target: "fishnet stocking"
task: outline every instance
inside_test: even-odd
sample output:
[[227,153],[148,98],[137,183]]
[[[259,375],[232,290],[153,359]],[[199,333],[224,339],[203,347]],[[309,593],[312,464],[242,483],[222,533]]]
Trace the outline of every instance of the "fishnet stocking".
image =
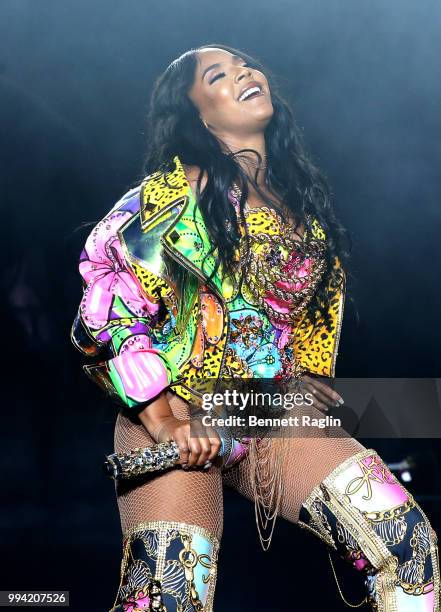
[[[136,487],[125,483],[117,488],[117,497],[123,533],[142,522],[158,520],[178,521],[200,525],[220,539],[223,527],[223,507],[222,484],[231,487],[250,500],[254,500],[252,481],[253,473],[251,457],[246,457],[237,465],[223,472],[214,464],[208,471],[175,469],[157,476]],[[273,466],[278,458],[282,458],[283,495],[280,506],[279,515],[294,523],[298,521],[301,506],[313,488],[341,463],[365,448],[336,427],[330,427],[322,431],[323,438],[314,437],[312,428],[303,428],[300,437],[292,438],[293,428],[287,429],[285,439],[275,438],[264,441],[258,449],[258,455],[265,456]],[[133,448],[149,446],[155,443],[137,417],[128,418],[119,413],[115,428],[115,452],[124,452]],[[188,403],[169,391],[167,395],[173,414],[178,418],[189,418]],[[309,408],[311,416],[323,417],[322,413]]]
[[[321,483],[326,476],[345,460],[364,449],[364,446],[354,439],[349,437],[342,429],[335,427],[328,427],[320,431],[321,437],[317,437],[317,429],[309,427],[294,430],[290,427],[283,430],[286,434],[284,438],[274,438],[264,439],[257,447],[257,460],[266,459],[269,463],[269,471],[274,471],[277,462],[281,460],[283,494],[278,515],[294,523],[298,522],[301,506],[315,486]],[[254,500],[252,483],[253,471],[253,463],[251,457],[247,456],[243,461],[222,473],[223,483],[234,489],[250,500]],[[302,418],[303,414],[307,414],[314,418],[323,418],[324,414],[313,408],[309,408],[304,411],[296,410],[296,415]],[[297,437],[292,437],[295,430]]]
[[[123,533],[140,523],[148,521],[168,520],[194,524],[203,527],[219,539],[222,535],[223,523],[223,503],[221,469],[213,465],[209,470],[191,470],[173,469],[148,480],[140,486],[134,487],[125,485],[117,488],[117,497]],[[133,448],[150,446],[155,443],[144,426],[137,417],[131,420],[119,412],[115,428],[115,452],[124,452]],[[188,406],[185,401],[169,391],[167,397],[174,415],[182,419],[189,418]]]

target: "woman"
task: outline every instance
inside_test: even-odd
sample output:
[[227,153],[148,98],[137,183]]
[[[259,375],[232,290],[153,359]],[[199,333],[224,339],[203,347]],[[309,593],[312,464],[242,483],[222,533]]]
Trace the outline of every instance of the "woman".
[[212,610],[218,553],[222,531],[222,484],[227,484],[255,502],[257,523],[263,547],[268,547],[276,515],[311,531],[366,575],[367,600],[375,610],[439,610],[439,576],[435,534],[423,512],[375,453],[331,426],[321,438],[307,432],[301,437],[236,438],[235,452],[224,466],[216,458],[221,446],[216,432],[201,425],[190,433],[190,419],[207,380],[224,378],[296,380],[313,399],[312,411],[319,415],[344,400],[319,378],[334,377],[343,308],[346,260],[345,233],[333,213],[326,181],[305,153],[291,113],[266,70],[252,57],[224,45],[207,45],[183,54],[169,66],[156,83],[151,103],[149,151],[146,164],[147,177],[121,199],[91,233],[81,257],[80,270],[86,286],[73,331],[73,341],[86,355],[101,357],[85,367],[87,373],[122,404],[115,427],[115,452],[122,452],[174,439],[179,448],[181,466],[139,483],[116,488],[124,538],[120,585],[113,610]]

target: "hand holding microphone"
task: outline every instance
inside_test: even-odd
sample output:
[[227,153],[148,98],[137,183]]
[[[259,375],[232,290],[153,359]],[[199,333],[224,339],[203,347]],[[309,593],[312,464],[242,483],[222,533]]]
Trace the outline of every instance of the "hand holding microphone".
[[201,467],[210,466],[212,461],[218,454],[221,448],[221,441],[219,436],[212,427],[204,427],[199,419],[189,419],[181,420],[171,415],[161,421],[151,434],[153,438],[158,444],[168,442],[174,441],[178,449],[179,455],[179,462],[184,469],[194,467]]
[[[143,448],[135,448],[123,453],[114,453],[106,457],[104,468],[107,475],[116,480],[133,478],[149,472],[161,471],[173,467],[208,469],[217,456],[223,468],[231,467],[247,453],[250,438],[233,436],[229,428],[217,426],[204,426],[196,414],[190,419],[178,419],[173,414],[166,393],[162,393],[156,400],[148,405],[138,416],[156,444]],[[178,401],[170,393],[170,402]]]
[[[184,452],[183,457],[177,442],[173,438],[169,439],[176,424],[164,424],[164,428],[158,429],[158,440],[165,440],[154,445],[143,448],[136,448],[124,453],[115,453],[106,457],[104,468],[107,475],[116,480],[135,478],[146,473],[160,471],[181,465],[188,465],[191,459],[195,466],[199,465],[206,469],[211,466],[211,456],[221,458],[221,466],[230,467],[246,453],[249,439],[236,440],[226,428],[209,428],[213,431],[205,431],[204,436],[212,433],[209,439],[203,436],[201,440],[210,440],[210,450],[207,461],[203,463],[204,454],[200,453],[192,458],[190,449],[185,453],[186,446],[183,446]],[[174,434],[179,441],[181,432],[186,433],[186,427]],[[182,444],[185,444],[185,440],[200,441],[201,438],[188,438],[184,436]],[[189,421],[179,421],[179,425],[187,425]],[[192,420],[192,427],[196,423]],[[198,448],[197,444],[192,446]]]

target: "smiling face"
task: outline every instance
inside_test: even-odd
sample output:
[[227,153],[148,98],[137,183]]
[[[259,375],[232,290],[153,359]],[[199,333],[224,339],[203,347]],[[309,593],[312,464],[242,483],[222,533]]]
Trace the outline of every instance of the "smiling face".
[[[189,97],[198,110],[202,120],[207,124],[209,130],[221,138],[231,135],[235,136],[256,134],[263,131],[273,115],[273,108],[267,79],[262,72],[248,65],[243,58],[238,57],[223,49],[205,48],[197,51],[197,65],[193,84],[188,93]],[[240,98],[241,94],[252,86],[260,88],[259,92],[254,89],[252,95],[244,99]]]

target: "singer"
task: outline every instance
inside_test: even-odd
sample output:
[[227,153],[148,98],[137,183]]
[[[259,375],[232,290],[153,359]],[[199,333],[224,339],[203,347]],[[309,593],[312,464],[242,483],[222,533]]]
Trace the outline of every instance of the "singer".
[[330,426],[326,435],[253,439],[243,443],[232,464],[220,467],[216,461],[221,441],[215,432],[201,428],[200,435],[190,436],[190,417],[199,397],[196,391],[201,380],[226,377],[296,379],[313,397],[317,418],[344,400],[322,380],[334,376],[344,305],[348,258],[347,234],[334,213],[327,181],[308,155],[292,113],[270,72],[247,53],[216,44],[189,50],[173,61],[155,83],[150,105],[148,149],[143,179],[127,192],[92,231],[79,260],[84,292],[72,334],[73,344],[93,361],[85,365],[86,373],[121,404],[115,427],[115,453],[172,440],[179,446],[181,465],[133,487],[116,489],[123,535],[121,579],[112,610],[212,611],[223,516],[222,486],[226,484],[255,502],[259,536],[264,549],[270,545],[274,519],[265,533],[266,518],[280,516],[311,532],[365,575],[366,601],[375,611],[439,611],[439,574],[435,533],[420,506],[390,472],[377,453]]

